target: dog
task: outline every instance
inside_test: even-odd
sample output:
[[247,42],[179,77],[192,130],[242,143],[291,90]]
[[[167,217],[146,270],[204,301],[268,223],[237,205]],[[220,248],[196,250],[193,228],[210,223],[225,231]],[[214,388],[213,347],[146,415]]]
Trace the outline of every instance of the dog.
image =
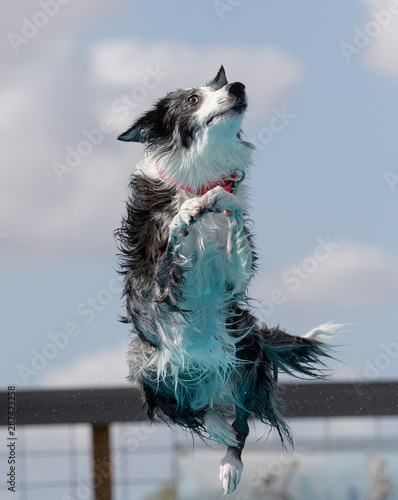
[[327,337],[338,331],[339,325],[328,323],[313,330],[303,337],[291,336],[278,327],[271,328],[259,323],[250,306],[247,288],[256,270],[256,253],[248,215],[248,189],[244,182],[253,158],[253,146],[242,138],[241,123],[247,107],[245,84],[238,82],[228,83],[223,66],[214,78],[204,86],[176,90],[169,93],[135,121],[129,129],[117,138],[122,141],[139,142],[145,144],[145,156],[131,177],[127,212],[116,235],[120,254],[127,314],[121,320],[131,324],[134,335],[128,351],[129,379],[142,389],[150,420],[156,421],[160,418],[188,429],[207,439],[214,439],[228,448],[220,467],[220,482],[226,496],[235,490],[243,469],[241,455],[249,430],[249,422],[258,419],[277,431],[283,443],[292,442],[289,426],[281,414],[278,393],[278,372],[322,378],[324,374],[322,357],[329,356]]

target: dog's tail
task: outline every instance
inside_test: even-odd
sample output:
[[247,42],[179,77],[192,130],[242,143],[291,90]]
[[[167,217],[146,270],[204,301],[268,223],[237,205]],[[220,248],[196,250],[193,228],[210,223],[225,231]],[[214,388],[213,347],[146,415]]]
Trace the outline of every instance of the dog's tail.
[[[332,358],[333,347],[330,343],[330,338],[342,329],[342,325],[327,323],[311,331],[302,337],[290,335],[280,328],[268,328],[265,324],[253,326],[250,334],[242,339],[238,346],[238,353],[243,359],[248,361],[245,376],[242,376],[242,380],[237,397],[237,407],[241,407],[253,416],[277,430],[284,447],[287,440],[292,446],[293,442],[288,423],[280,412],[283,402],[280,397],[278,379],[279,372],[284,372],[299,378],[306,378],[310,377],[323,379],[328,376],[328,368],[324,361],[328,358]],[[246,310],[242,310],[239,318],[246,325],[255,318]],[[238,321],[234,323],[239,326]]]
[[327,377],[327,367],[322,358],[332,358],[333,345],[330,343],[330,339],[336,334],[341,331],[344,325],[336,324],[330,322],[319,326],[306,334],[302,337],[289,335],[284,331],[278,328],[269,329],[263,324],[262,331],[264,338],[264,346],[266,356],[273,366],[275,375],[280,371],[288,373],[296,377],[307,376],[323,379]]

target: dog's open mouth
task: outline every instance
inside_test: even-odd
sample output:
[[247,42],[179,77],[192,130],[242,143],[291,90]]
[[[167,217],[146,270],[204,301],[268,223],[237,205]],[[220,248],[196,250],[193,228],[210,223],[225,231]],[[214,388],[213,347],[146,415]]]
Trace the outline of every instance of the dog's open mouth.
[[236,116],[242,113],[246,110],[247,106],[247,105],[245,100],[239,100],[230,108],[222,112],[214,114],[214,115],[209,118],[206,122],[206,126],[209,126],[213,121],[218,119],[220,118],[222,119],[234,116]]

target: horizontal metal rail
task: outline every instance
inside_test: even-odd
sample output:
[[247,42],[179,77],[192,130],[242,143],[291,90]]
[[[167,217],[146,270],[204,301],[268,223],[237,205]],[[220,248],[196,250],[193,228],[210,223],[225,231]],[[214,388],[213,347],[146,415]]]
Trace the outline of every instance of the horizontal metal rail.
[[[92,455],[93,489],[96,500],[112,500],[112,483],[110,458],[111,448],[109,437],[109,424],[116,422],[130,422],[147,420],[140,392],[134,388],[111,388],[107,389],[88,389],[24,391],[12,390],[10,394],[6,392],[0,392],[0,425],[8,425],[10,430],[16,425],[65,424],[90,423],[92,428]],[[288,417],[388,416],[398,415],[398,382],[386,382],[382,383],[313,383],[289,384],[281,386],[280,395],[284,415]]]
[[[137,388],[82,389],[19,391],[17,387],[15,406],[16,425],[91,423],[98,426],[115,422],[130,422],[147,420],[142,398]],[[289,418],[300,417],[386,416],[398,415],[398,382],[380,382],[376,383],[307,383],[283,385],[280,390],[282,413]],[[8,392],[0,392],[0,425],[8,425]]]

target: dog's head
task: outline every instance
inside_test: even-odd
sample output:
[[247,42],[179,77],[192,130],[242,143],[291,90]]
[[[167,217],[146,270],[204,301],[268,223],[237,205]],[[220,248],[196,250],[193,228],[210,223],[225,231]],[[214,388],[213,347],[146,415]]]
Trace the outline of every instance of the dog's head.
[[154,108],[144,114],[125,132],[118,137],[119,140],[126,141],[140,142],[154,145],[177,140],[182,147],[189,148],[195,138],[195,134],[202,129],[218,125],[229,126],[231,133],[238,133],[243,115],[247,107],[247,101],[244,84],[237,82],[228,84],[224,69],[222,65],[215,78],[205,86],[186,89],[180,89],[169,93],[163,98],[158,101]]
[[[178,178],[181,183],[185,181],[195,184],[214,180],[233,168],[235,163],[239,162],[238,168],[243,168],[242,163],[249,163],[239,159],[241,149],[250,150],[251,146],[240,138],[241,121],[247,108],[247,99],[244,85],[239,82],[229,83],[222,65],[215,78],[202,87],[180,89],[169,93],[157,102],[154,107],[136,120],[129,129],[118,137],[119,140],[145,143],[148,151],[156,156],[157,161],[161,162],[163,170]],[[192,166],[199,167],[194,169],[198,175],[193,177]],[[190,169],[189,180],[185,176]],[[177,163],[179,171],[175,171]]]

